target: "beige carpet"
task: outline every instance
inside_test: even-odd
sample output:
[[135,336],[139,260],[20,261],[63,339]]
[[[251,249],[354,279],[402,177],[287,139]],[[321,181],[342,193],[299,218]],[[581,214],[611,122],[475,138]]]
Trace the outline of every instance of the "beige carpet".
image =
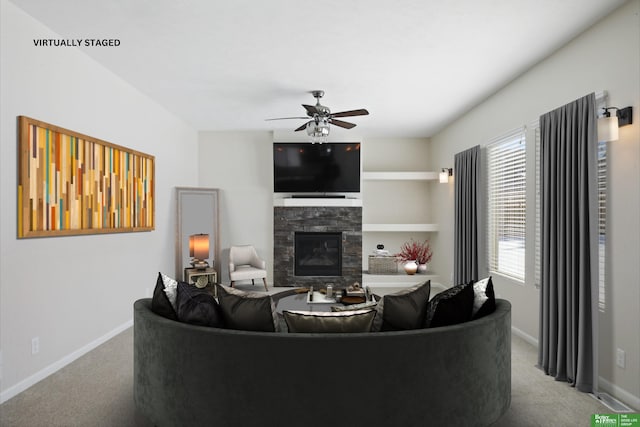
[[[130,328],[99,347],[0,406],[0,426],[48,427],[87,426],[151,426],[142,416],[136,412],[133,401],[133,330]],[[588,395],[578,392],[564,383],[557,382],[534,367],[537,359],[536,348],[514,335],[512,342],[512,401],[510,409],[495,426],[589,426],[592,413],[612,413],[609,409]]]

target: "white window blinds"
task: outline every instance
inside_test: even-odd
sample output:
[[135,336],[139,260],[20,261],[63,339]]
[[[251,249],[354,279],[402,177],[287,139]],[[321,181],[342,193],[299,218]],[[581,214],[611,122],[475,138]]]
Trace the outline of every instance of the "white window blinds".
[[520,128],[497,139],[487,146],[488,177],[488,265],[490,273],[498,273],[520,281],[524,281],[525,275],[525,237],[526,203],[526,151],[525,128]]

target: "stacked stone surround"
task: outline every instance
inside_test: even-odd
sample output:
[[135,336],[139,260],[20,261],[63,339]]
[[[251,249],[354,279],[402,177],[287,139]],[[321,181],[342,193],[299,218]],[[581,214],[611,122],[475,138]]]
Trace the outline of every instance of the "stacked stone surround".
[[[326,207],[310,206],[308,207],[274,207],[274,263],[273,270],[275,286],[313,286],[318,289],[330,284],[337,288],[342,288],[352,285],[356,282],[362,284],[362,207]],[[294,276],[294,237],[296,232],[342,232],[342,276]]]

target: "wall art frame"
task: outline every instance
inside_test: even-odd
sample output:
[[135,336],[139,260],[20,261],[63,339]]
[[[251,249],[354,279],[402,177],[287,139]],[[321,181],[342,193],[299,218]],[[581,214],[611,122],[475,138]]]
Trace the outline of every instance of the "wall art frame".
[[17,190],[18,220],[18,238],[45,237],[126,232],[152,231],[155,226],[155,157],[70,130],[24,116],[18,116],[18,186]]

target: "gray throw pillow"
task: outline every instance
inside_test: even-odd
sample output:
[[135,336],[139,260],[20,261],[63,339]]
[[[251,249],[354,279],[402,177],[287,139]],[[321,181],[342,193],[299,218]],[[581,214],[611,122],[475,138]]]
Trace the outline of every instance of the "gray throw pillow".
[[227,328],[239,330],[273,332],[279,330],[279,325],[275,305],[270,295],[254,292],[246,292],[218,284],[218,299],[222,311],[225,324]]
[[291,311],[285,310],[283,314],[288,327],[288,331],[292,333],[348,333],[369,332],[376,314],[375,310],[358,310],[352,311],[328,312]]
[[431,286],[430,280],[421,284],[390,294],[383,296],[377,306],[377,315],[372,328],[373,331],[383,331],[406,330],[419,329],[423,327],[427,311]]

